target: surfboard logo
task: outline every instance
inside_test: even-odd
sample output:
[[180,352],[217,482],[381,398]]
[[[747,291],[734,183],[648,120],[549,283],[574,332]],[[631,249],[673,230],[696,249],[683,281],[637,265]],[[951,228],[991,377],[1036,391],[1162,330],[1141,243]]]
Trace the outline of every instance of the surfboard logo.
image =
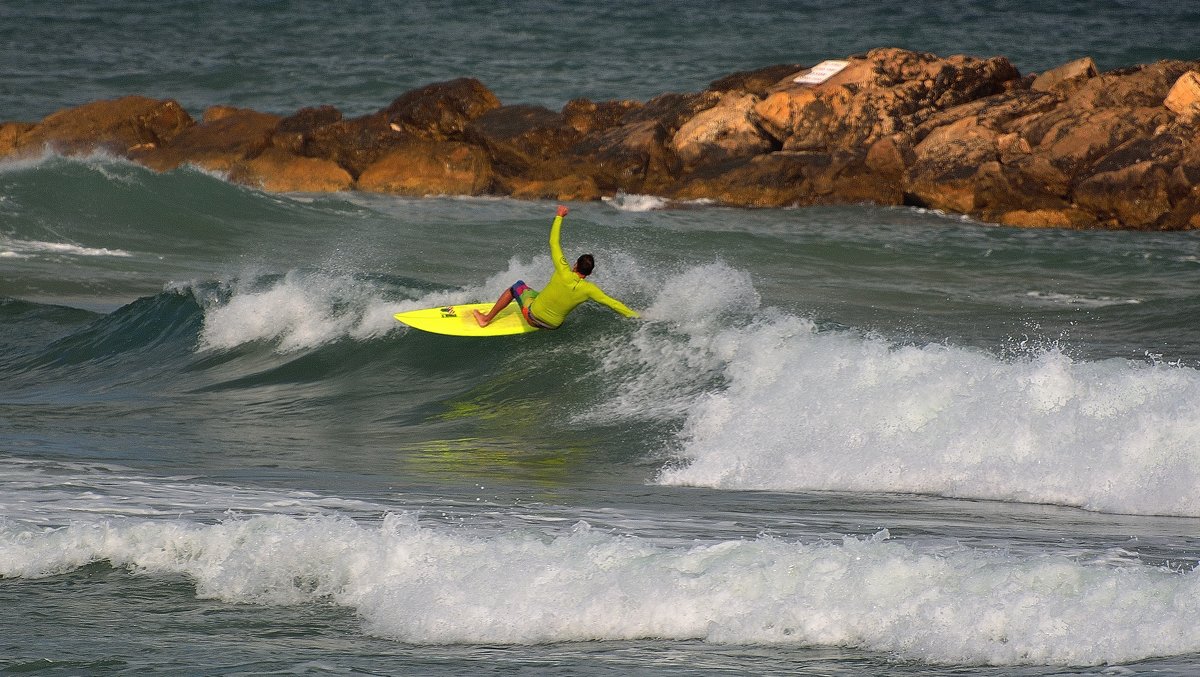
[[457,317],[454,307],[444,307],[440,309],[442,317],[446,318]]

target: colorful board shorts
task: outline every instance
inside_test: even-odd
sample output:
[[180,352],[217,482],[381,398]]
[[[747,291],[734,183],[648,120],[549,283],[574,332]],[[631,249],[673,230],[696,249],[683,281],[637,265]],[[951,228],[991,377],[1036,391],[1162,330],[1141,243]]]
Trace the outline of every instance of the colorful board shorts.
[[538,295],[538,291],[530,288],[523,280],[519,280],[509,288],[513,298],[517,302],[526,321],[532,326],[544,329],[555,329],[540,321],[530,313],[529,306]]

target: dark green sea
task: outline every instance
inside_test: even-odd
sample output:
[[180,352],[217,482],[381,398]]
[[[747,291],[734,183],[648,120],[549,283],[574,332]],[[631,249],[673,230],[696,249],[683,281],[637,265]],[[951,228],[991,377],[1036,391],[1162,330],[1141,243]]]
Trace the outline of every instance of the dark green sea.
[[[396,311],[493,298],[518,278],[540,288],[551,270],[546,241],[555,204],[504,199],[265,194],[190,167],[160,175],[113,157],[48,157],[0,163],[0,675],[214,674],[927,675],[1196,674],[1200,661],[1200,240],[1192,233],[1017,231],[923,210],[865,207],[741,210],[634,195],[572,205],[562,236],[568,257],[590,250],[599,262],[593,281],[644,315],[630,322],[594,304],[579,309],[559,331],[482,341],[408,331],[391,318]],[[475,75],[507,102],[561,106],[572,97],[646,99],[666,91],[697,91],[724,74],[781,62],[810,63],[882,46],[1010,58],[1025,73],[1092,55],[1104,70],[1167,58],[1196,59],[1200,12],[1189,3],[962,3],[926,3],[462,3],[140,2],[0,5],[0,120],[36,120],[62,107],[134,93],[177,98],[196,118],[208,104],[234,104],[282,114],[321,103],[362,115],[427,82]]]

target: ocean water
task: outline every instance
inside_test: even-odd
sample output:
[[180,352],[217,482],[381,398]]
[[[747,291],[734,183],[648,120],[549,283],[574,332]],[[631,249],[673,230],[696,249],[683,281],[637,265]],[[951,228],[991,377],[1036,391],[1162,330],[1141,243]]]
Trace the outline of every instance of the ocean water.
[[[497,199],[265,194],[188,167],[161,175],[112,157],[46,157],[0,165],[0,674],[46,674],[1096,675],[1196,674],[1200,655],[1200,242],[1193,233],[1021,231],[922,210],[865,207],[737,210],[629,194],[573,207],[562,234],[567,253],[594,252],[601,287],[643,312],[639,322],[585,305],[558,331],[488,341],[440,337],[399,327],[395,311],[492,298],[518,277],[542,286],[551,265],[545,243],[555,204]],[[176,97],[197,116],[204,106],[227,102],[281,113],[326,102],[362,114],[423,83],[472,74],[507,101],[558,106],[572,97],[645,99],[662,92],[695,90],[729,72],[782,62],[809,63],[883,45],[1011,58],[1025,72],[1091,55],[1106,69],[1164,58],[1194,58],[1198,12],[1188,3],[782,3],[508,3],[353,3],[6,3],[0,6],[0,119],[37,119],[63,106],[136,92]]]

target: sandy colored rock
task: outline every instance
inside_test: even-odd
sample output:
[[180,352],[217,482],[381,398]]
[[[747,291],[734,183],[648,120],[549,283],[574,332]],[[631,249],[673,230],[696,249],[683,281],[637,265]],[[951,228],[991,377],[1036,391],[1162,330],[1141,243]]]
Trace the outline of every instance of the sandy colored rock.
[[34,124],[18,122],[0,122],[0,158],[18,155],[18,143],[21,136],[33,128]]
[[1164,105],[1170,110],[1180,116],[1191,120],[1200,114],[1200,73],[1193,70],[1183,74],[1175,83],[1164,101]]
[[1031,86],[1034,91],[1049,91],[1066,82],[1089,79],[1098,75],[1098,70],[1094,61],[1091,57],[1085,57],[1049,70],[1036,77]]
[[229,172],[230,180],[249,185],[273,192],[333,192],[349,190],[353,187],[353,179],[343,168],[328,160],[300,156],[275,148],[269,148],[253,159],[237,161]]
[[464,138],[487,149],[493,165],[498,172],[508,175],[521,175],[535,179],[548,179],[561,172],[560,164],[551,162],[583,136],[567,122],[563,114],[538,106],[501,106],[487,112],[469,123]]
[[1075,202],[1082,208],[1096,214],[1099,221],[1110,220],[1131,228],[1154,228],[1160,219],[1172,209],[1168,194],[1168,174],[1164,168],[1150,161],[1144,161],[1132,166],[1091,176],[1079,184],[1074,191]]
[[521,178],[506,178],[499,180],[502,186],[502,192],[518,199],[570,201],[591,201],[599,199],[604,195],[590,176],[567,176],[546,180],[533,180]]
[[485,193],[492,184],[493,172],[485,153],[481,148],[458,142],[438,142],[421,139],[412,139],[402,146],[395,148],[363,171],[357,182],[357,188],[364,191],[390,193],[419,196],[434,195],[477,195]]
[[731,74],[710,83],[708,89],[717,92],[736,92],[752,94],[762,98],[784,81],[789,79],[806,70],[804,66],[797,64],[779,64],[759,69]]
[[757,155],[772,151],[772,142],[759,128],[752,117],[754,107],[759,99],[756,95],[734,92],[723,95],[716,105],[700,112],[682,125],[671,140],[671,148],[686,167],[705,163],[722,162],[730,159]]
[[1070,208],[1053,209],[1015,210],[999,213],[996,218],[996,222],[1003,225],[1025,228],[1065,228],[1076,229],[1089,227],[1095,225],[1095,218],[1088,213],[1078,209]]
[[593,177],[600,189],[609,195],[619,191],[629,193],[658,193],[672,183],[677,173],[678,161],[668,147],[668,133],[662,124],[652,119],[622,125],[595,137],[587,137],[567,151],[565,160],[574,173]]
[[565,122],[582,135],[602,133],[619,125],[629,114],[642,108],[643,104],[635,101],[627,100],[596,102],[586,99],[574,99],[565,104],[561,112]]
[[304,108],[280,120],[272,135],[271,142],[273,147],[298,155],[303,155],[306,144],[312,139],[317,130],[339,122],[343,119],[342,113],[334,106],[325,106]]
[[184,164],[190,164],[210,171],[227,172],[240,161],[258,155],[268,147],[273,133],[281,117],[252,110],[227,107],[215,107],[207,110],[201,124],[192,126],[180,133],[168,143],[156,146],[135,149],[129,153],[131,158],[157,171],[168,171]]
[[815,86],[784,83],[754,107],[760,126],[782,143],[785,150],[831,151],[837,149],[850,150],[867,147],[879,139],[899,133],[906,134],[940,111],[1005,91],[1005,83],[1020,78],[1016,69],[1004,58],[982,59],[960,56],[943,59],[932,55],[897,49],[877,49],[861,57],[851,57],[847,67],[822,84]]
[[168,142],[196,123],[174,100],[157,100],[140,96],[128,96],[119,99],[98,101],[59,111],[50,115],[19,136],[17,140],[18,151],[26,154],[39,152],[47,148],[66,154],[78,154],[102,150],[124,155],[130,148],[157,146]]
[[398,131],[405,131],[434,140],[457,139],[470,121],[501,105],[499,99],[476,78],[460,78],[454,80],[431,84],[406,93],[395,100],[383,112],[386,122]]

